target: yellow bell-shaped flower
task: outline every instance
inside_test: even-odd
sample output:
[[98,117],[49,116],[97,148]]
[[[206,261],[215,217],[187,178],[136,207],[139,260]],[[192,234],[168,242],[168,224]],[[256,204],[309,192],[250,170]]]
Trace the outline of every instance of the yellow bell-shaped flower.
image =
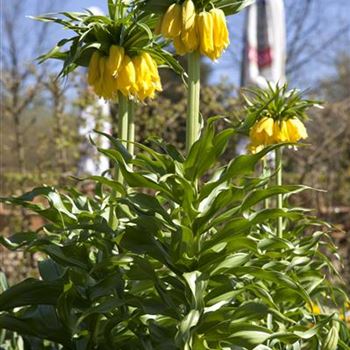
[[104,77],[103,81],[102,96],[106,99],[110,99],[114,98],[117,92],[118,87],[117,85],[117,81],[113,75],[112,72],[109,67],[108,60],[106,57],[105,59]]
[[177,54],[182,56],[188,53],[189,52],[183,41],[181,36],[179,36],[173,39],[173,43],[175,50]]
[[89,66],[88,69],[88,84],[92,86],[99,80],[100,73],[99,70],[99,61],[101,56],[98,51],[94,51],[90,60]]
[[[182,19],[181,42],[181,46],[182,44],[186,51],[185,53],[192,52],[199,48],[199,41],[197,32],[196,17],[196,13],[195,6],[192,0],[186,0],[182,6]],[[175,42],[174,44],[176,49]],[[179,52],[176,53],[180,54]]]
[[268,145],[281,143],[288,142],[297,143],[300,139],[304,139],[308,137],[307,131],[303,123],[296,117],[286,120],[274,121],[274,119],[270,117],[264,117],[256,122],[252,127],[249,134],[251,142],[249,146],[250,151],[254,153],[260,150]]
[[138,98],[142,101],[148,97],[153,97],[154,91],[151,74],[146,60],[143,55],[139,55],[133,58],[133,62],[135,69],[136,77],[135,92]]
[[147,63],[150,74],[151,75],[152,83],[154,87],[155,91],[162,91],[162,88],[160,76],[158,71],[158,67],[156,61],[152,58],[150,54],[146,52],[143,52],[142,55],[144,59]]
[[161,29],[161,33],[165,38],[169,38],[172,39],[180,35],[181,34],[182,22],[182,9],[181,5],[174,3],[168,9],[164,15],[162,19]]
[[214,23],[213,18],[210,14],[210,13],[205,11],[198,14],[197,19],[197,29],[198,29],[200,53],[209,57],[213,53],[214,49],[214,39],[213,35]]
[[125,51],[123,47],[113,45],[110,47],[109,54],[108,63],[109,69],[113,76],[117,75],[121,67],[124,57]]
[[213,19],[213,27],[214,47],[214,51],[208,56],[213,60],[218,59],[222,54],[224,50],[228,47],[230,42],[229,39],[229,34],[226,21],[226,17],[224,13],[221,9],[214,8],[209,12]]
[[122,66],[116,79],[117,79],[117,86],[118,88],[124,96],[129,96],[131,92],[133,92],[135,88],[136,79],[136,75],[135,68],[132,61],[128,55],[124,55],[124,60],[123,58]]
[[106,58],[102,56],[101,56],[99,60],[99,66],[98,64],[99,73],[99,77],[94,84],[94,89],[95,93],[99,96],[101,96],[104,94],[103,85],[104,87],[103,81],[104,83],[104,72],[106,64]]
[[289,119],[286,121],[288,129],[289,139],[290,142],[297,142],[301,139],[306,139],[308,136],[307,131],[304,125],[298,118],[294,117],[294,118]]
[[273,140],[274,132],[274,120],[269,117],[265,117],[260,120],[251,128],[250,133],[251,144],[256,147],[262,145],[268,145],[274,143],[274,138]]
[[284,120],[280,121],[276,121],[274,124],[274,138],[273,136],[275,143],[289,142],[289,132],[287,122]]

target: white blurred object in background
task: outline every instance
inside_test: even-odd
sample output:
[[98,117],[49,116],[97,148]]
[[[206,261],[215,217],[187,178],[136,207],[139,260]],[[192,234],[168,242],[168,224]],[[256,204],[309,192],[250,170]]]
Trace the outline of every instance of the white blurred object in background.
[[110,121],[109,123],[110,115],[110,107],[109,103],[101,99],[98,99],[95,105],[88,106],[82,113],[82,123],[79,128],[79,133],[82,137],[83,141],[80,147],[80,152],[81,156],[79,162],[78,170],[80,175],[99,175],[103,172],[109,169],[109,162],[108,158],[100,154],[90,142],[89,135],[93,139],[97,146],[103,148],[107,148],[111,147],[107,138],[93,132],[94,129],[109,134],[113,133]]
[[244,53],[242,72],[242,86],[247,86],[251,85],[266,88],[268,82],[275,84],[279,83],[281,85],[285,83],[286,79],[285,67],[286,63],[286,36],[285,13],[283,0],[257,0],[254,4],[249,7],[247,11],[245,34]]
[[[89,135],[96,142],[97,146],[103,148],[109,148],[109,143],[108,139],[93,132],[94,129],[108,134],[112,134],[112,127],[110,121],[110,107],[109,103],[96,97],[96,103],[87,107],[82,113],[82,124],[79,128],[79,135],[81,135],[84,141],[81,145],[81,156],[78,167],[79,174],[83,175],[100,174],[109,169],[109,159],[97,152],[96,147],[90,143]],[[103,11],[97,7],[87,8],[95,15],[104,15]]]

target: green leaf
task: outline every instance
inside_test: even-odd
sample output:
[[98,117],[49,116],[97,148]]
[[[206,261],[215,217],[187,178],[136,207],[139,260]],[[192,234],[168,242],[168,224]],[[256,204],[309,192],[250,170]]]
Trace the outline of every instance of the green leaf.
[[41,305],[45,304],[50,305],[55,305],[58,297],[63,290],[63,286],[62,281],[39,281],[31,278],[25,280],[14,286],[9,288],[0,295],[0,311],[8,310],[12,309],[16,307],[28,305]]
[[73,350],[73,344],[71,340],[71,335],[67,333],[58,319],[54,309],[52,306],[39,306],[39,307],[27,309],[19,313],[18,317],[6,314],[0,314],[0,329],[6,329],[24,335],[32,336],[53,341],[63,345],[68,349]]

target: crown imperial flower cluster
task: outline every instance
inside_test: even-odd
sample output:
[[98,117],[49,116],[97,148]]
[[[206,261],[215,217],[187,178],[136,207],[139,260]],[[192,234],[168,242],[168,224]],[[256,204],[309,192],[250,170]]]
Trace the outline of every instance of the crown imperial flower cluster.
[[295,143],[302,139],[306,139],[308,136],[307,131],[304,125],[298,118],[294,117],[287,120],[275,120],[270,117],[263,117],[258,121],[254,124],[250,131],[250,141],[251,139],[250,149],[254,152],[266,146],[279,143],[288,142]]
[[88,83],[93,87],[96,94],[101,97],[108,99],[114,98],[119,90],[125,96],[132,96],[142,101],[146,98],[154,98],[156,91],[162,90],[157,64],[148,52],[143,52],[131,58],[126,54],[123,47],[112,45],[109,51],[109,56],[102,55],[99,51],[95,51],[91,57],[88,72]]
[[175,3],[170,6],[162,17],[159,23],[156,31],[165,37],[172,40],[177,54],[182,55],[195,51],[199,49],[200,53],[208,57],[213,61],[218,59],[229,44],[229,34],[226,21],[226,17],[223,11],[217,8],[213,8],[208,11],[202,11],[198,13],[192,0],[187,0],[181,5]]

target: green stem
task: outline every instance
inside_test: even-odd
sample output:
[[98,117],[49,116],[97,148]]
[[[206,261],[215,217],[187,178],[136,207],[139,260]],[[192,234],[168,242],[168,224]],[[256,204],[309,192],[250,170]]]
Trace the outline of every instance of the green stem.
[[128,111],[128,143],[127,148],[129,153],[133,156],[134,154],[135,128],[135,114],[136,104],[133,100],[129,100]]
[[[120,91],[118,94],[118,136],[124,146],[127,147],[128,133],[128,98],[123,95]],[[110,204],[109,221],[109,226],[114,229],[117,227],[117,220],[114,214],[115,206],[114,202],[117,197],[117,194],[115,190],[112,190],[110,200],[111,200]],[[118,182],[123,183],[124,181],[122,173],[118,167],[115,173],[115,178]]]
[[[275,151],[275,155],[276,175],[276,183],[278,186],[282,186],[283,180],[282,176],[283,172],[283,167],[282,156],[283,150],[281,146],[280,148],[276,149]],[[277,223],[277,233],[278,237],[282,238],[283,234],[283,218],[279,216]],[[277,208],[282,210],[283,206],[283,194],[279,194],[277,197]]]
[[188,54],[188,106],[187,115],[186,138],[186,148],[187,154],[194,143],[199,138],[200,134],[200,117],[199,113],[200,97],[200,55],[199,51],[197,51]]
[[[118,135],[120,140],[122,140],[121,142],[127,149],[128,131],[128,98],[124,96],[120,91],[118,94],[119,105],[118,110],[119,115],[118,118]],[[116,177],[117,181],[123,183],[123,177],[121,172],[119,168]]]

